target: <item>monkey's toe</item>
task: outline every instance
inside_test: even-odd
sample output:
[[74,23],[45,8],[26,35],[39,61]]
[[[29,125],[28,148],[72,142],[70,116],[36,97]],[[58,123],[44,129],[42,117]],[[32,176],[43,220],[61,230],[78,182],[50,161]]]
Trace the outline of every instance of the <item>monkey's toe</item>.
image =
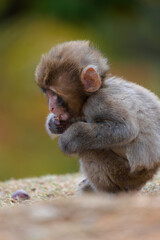
[[93,192],[94,191],[90,184],[88,179],[86,179],[82,180],[78,185],[77,190],[78,193],[86,193]]

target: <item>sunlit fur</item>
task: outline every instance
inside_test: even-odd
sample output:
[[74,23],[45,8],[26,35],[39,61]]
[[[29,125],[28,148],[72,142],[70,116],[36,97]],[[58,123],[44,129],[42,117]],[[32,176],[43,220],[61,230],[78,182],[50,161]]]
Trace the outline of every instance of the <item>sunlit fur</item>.
[[48,115],[45,123],[45,127],[47,132],[52,139],[56,138],[60,135],[59,134],[55,134],[50,131],[49,126],[49,122],[54,116],[54,114],[53,113],[49,113],[49,115]]

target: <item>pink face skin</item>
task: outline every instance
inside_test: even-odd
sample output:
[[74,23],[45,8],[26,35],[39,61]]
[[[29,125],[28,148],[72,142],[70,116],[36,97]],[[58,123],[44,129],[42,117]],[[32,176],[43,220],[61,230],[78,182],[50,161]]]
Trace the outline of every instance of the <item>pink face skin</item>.
[[47,90],[46,92],[48,96],[49,100],[49,111],[53,113],[55,116],[56,124],[60,124],[60,121],[67,121],[69,118],[69,114],[70,113],[66,112],[65,111],[61,106],[60,108],[57,104],[57,95],[53,92],[51,91],[53,90]]

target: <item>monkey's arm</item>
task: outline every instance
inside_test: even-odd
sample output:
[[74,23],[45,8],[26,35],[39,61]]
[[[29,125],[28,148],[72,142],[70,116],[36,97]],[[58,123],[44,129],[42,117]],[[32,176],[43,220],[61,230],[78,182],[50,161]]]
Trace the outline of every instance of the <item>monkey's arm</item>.
[[130,142],[137,137],[139,132],[139,128],[135,118],[129,115],[123,111],[123,115],[119,113],[114,114],[108,111],[107,111],[106,115],[103,111],[103,116],[97,115],[95,117],[95,123],[82,122],[78,122],[73,124],[60,136],[59,143],[61,150],[65,153],[71,154],[72,153],[76,153],[87,150],[96,149],[103,149],[108,148],[125,145]]

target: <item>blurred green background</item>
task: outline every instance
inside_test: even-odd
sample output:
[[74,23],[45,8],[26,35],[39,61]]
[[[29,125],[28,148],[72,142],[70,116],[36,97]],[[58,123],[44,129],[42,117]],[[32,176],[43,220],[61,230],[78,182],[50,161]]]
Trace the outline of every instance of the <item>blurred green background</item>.
[[46,52],[54,45],[61,42],[80,39],[88,39],[96,46],[108,57],[111,68],[111,73],[129,80],[139,83],[153,91],[160,96],[160,83],[159,79],[160,73],[160,1],[148,0],[114,0],[110,1],[100,0],[34,0],[30,1],[26,0],[0,0],[0,91],[0,180],[11,178],[19,178],[29,176],[36,176],[46,174],[73,172],[78,170],[78,162],[76,158],[73,159],[65,156],[60,152],[56,140],[51,140],[47,134],[44,127],[46,116],[48,113],[47,101],[36,85],[34,79],[34,74],[36,66],[40,60],[42,53]]

